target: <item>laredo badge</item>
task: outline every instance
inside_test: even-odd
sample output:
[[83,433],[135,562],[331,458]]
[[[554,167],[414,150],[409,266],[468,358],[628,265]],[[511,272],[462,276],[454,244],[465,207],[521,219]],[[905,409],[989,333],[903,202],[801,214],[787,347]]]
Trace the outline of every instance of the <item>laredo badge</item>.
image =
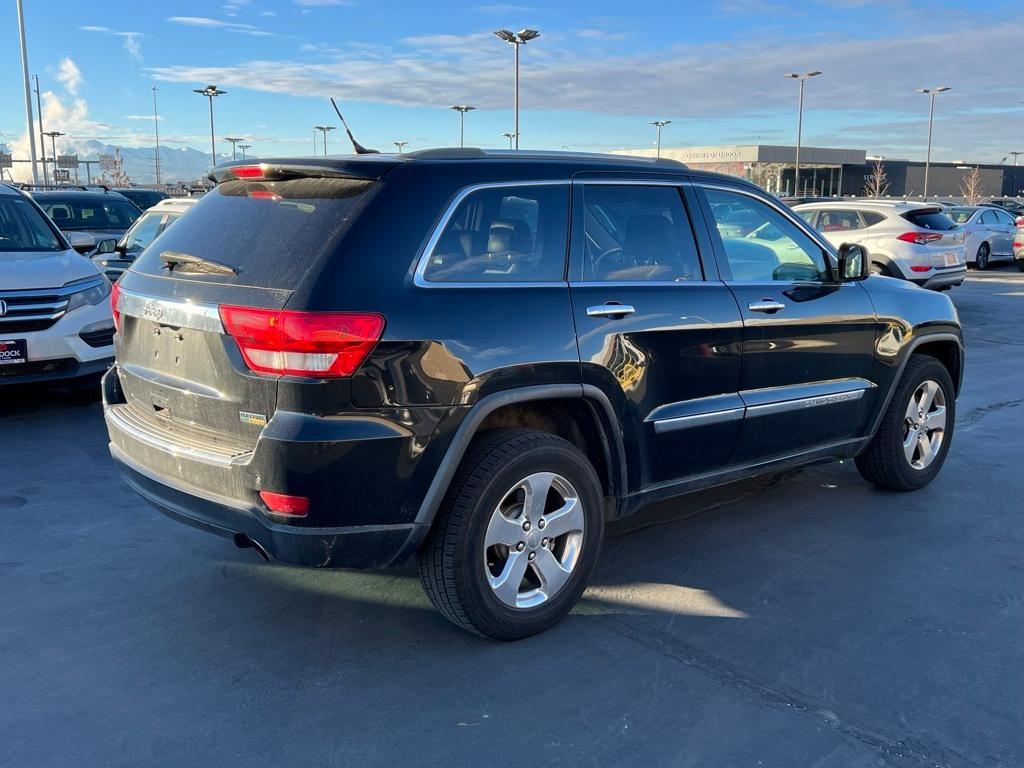
[[266,426],[267,422],[267,417],[263,414],[241,411],[240,410],[239,416],[241,423],[259,426]]

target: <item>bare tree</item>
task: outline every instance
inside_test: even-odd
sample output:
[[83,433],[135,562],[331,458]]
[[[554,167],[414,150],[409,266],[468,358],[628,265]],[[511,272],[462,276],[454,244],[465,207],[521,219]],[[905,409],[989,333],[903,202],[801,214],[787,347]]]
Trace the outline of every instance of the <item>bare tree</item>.
[[863,191],[863,196],[871,198],[876,198],[885,196],[888,192],[890,186],[887,180],[887,174],[881,159],[874,161],[871,174],[866,179]]
[[978,167],[974,167],[969,172],[965,173],[961,182],[960,189],[965,205],[976,205],[984,194],[982,175]]

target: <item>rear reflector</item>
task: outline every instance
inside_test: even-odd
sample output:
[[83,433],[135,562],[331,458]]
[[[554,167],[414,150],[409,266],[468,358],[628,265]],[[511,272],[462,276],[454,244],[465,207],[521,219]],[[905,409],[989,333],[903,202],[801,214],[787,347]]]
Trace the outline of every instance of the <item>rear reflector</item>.
[[305,517],[309,511],[309,499],[306,497],[275,493],[262,490],[259,495],[270,511],[276,514],[297,517]]
[[264,171],[262,167],[258,165],[253,166],[241,166],[230,168],[231,173],[236,177],[242,179],[258,179],[264,177]]
[[897,236],[900,241],[918,244],[925,244],[941,240],[943,236],[937,233],[908,232]]
[[931,271],[933,267],[926,265],[913,265],[909,268],[914,272],[924,272]]
[[351,376],[364,361],[380,337],[384,327],[384,317],[378,314],[309,312],[259,309],[225,305],[219,308],[224,328],[236,341],[248,367],[257,373],[331,378]]
[[119,306],[120,288],[119,283],[115,281],[112,285],[111,289],[110,298],[115,331],[120,331],[120,313]]

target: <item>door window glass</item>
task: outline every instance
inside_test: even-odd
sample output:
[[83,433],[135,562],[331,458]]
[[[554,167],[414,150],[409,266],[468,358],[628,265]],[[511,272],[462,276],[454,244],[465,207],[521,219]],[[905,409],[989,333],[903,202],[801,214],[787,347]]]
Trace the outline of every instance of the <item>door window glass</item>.
[[822,210],[819,222],[819,230],[822,232],[832,232],[862,229],[862,225],[859,213],[851,210],[833,210]]
[[[705,189],[706,195],[723,248],[734,280],[743,282],[798,281],[827,281],[831,275],[826,258],[820,246],[787,217],[771,206],[748,195],[717,189]],[[736,223],[737,218],[741,218],[745,225],[739,227]]]
[[703,275],[694,238],[679,187],[665,185],[587,185],[584,191],[584,281],[667,282],[700,281]]

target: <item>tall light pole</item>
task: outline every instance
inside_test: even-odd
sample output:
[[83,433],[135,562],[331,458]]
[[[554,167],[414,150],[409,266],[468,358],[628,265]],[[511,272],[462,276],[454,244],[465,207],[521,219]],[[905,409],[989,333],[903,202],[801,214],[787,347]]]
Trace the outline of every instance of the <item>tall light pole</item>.
[[408,141],[394,141],[393,143],[397,148],[399,157],[402,155],[404,146],[408,144]]
[[671,123],[671,120],[659,120],[648,123],[651,125],[656,127],[657,131],[657,142],[656,157],[660,159],[661,143],[661,136],[663,127]]
[[928,198],[929,174],[930,168],[930,160],[932,147],[934,112],[935,98],[938,93],[942,93],[951,90],[950,86],[941,86],[934,88],[916,89],[916,92],[928,95],[930,100],[927,150],[924,177],[923,199],[926,202]]
[[211,140],[211,152],[212,164],[216,167],[216,151],[214,125],[214,120],[213,99],[228,92],[221,90],[215,85],[211,84],[202,89],[193,89],[193,92],[207,97],[209,101],[210,124]]
[[798,128],[795,161],[794,190],[794,195],[799,195],[799,185],[800,159],[802,139],[802,121],[804,98],[805,84],[807,79],[821,75],[822,71],[814,70],[804,74],[796,73],[786,73],[785,77],[799,80],[798,119]]
[[224,137],[224,140],[232,144],[232,155],[233,161],[237,159],[236,145],[244,141],[244,138],[238,137]]
[[158,89],[156,85],[152,86],[154,114],[155,150],[155,176],[157,186],[161,186],[161,166],[159,136],[159,117],[157,107],[157,95]]
[[335,126],[322,125],[318,125],[314,128],[322,133],[324,154],[326,157],[327,153],[327,136],[328,132],[335,129]]
[[27,131],[32,169],[33,183],[38,184],[38,172],[32,109],[31,92],[30,88],[26,38],[24,21],[23,0],[17,0],[16,4],[20,39],[20,46],[23,74],[24,97],[26,113]]
[[37,113],[39,124],[40,147],[41,159],[44,181],[44,185],[49,185],[48,172],[46,166],[45,144],[44,137],[43,117],[42,113],[40,88],[38,75],[34,75],[37,106]]
[[55,139],[65,135],[64,133],[57,131],[50,131],[43,134],[51,138],[51,152],[55,170],[54,181],[56,184],[57,155],[55,147]]
[[509,150],[513,149],[513,141],[516,135],[515,133],[511,132],[506,132],[501,135],[505,137],[509,140]]
[[449,108],[456,111],[460,114],[460,147],[464,147],[464,119],[467,112],[475,110],[476,107],[469,105],[453,105]]
[[519,74],[520,46],[540,36],[539,31],[527,28],[516,33],[503,29],[495,30],[493,34],[513,46],[515,50],[515,91],[514,112],[515,116],[514,137],[514,148],[518,150],[520,130],[519,121]]
[[248,144],[239,144],[238,147],[242,152],[242,158],[244,162],[246,159],[246,151],[252,148],[252,145]]
[[1016,167],[1018,164],[1018,156],[1019,156],[1024,153],[1024,152],[1014,151],[1016,152],[1011,152],[1008,154],[1014,158],[1014,166]]

